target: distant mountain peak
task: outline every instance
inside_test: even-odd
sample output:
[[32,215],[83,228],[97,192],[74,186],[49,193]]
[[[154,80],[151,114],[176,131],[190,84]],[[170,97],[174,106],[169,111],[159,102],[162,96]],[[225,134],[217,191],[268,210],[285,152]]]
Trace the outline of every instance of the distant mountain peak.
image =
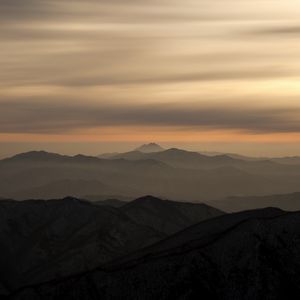
[[141,146],[133,150],[136,151],[143,152],[145,153],[158,152],[166,150],[158,144],[154,143],[147,143],[149,144],[144,144]]
[[155,143],[147,143],[149,144],[145,144],[133,150],[136,151],[147,153],[157,152],[164,151],[165,149],[159,145]]

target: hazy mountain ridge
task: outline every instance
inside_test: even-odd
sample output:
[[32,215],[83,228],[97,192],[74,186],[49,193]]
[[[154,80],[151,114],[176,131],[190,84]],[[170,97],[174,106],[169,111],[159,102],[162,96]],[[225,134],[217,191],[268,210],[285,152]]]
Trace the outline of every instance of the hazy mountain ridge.
[[[200,202],[238,195],[252,195],[254,190],[259,195],[286,193],[295,192],[298,188],[300,177],[300,166],[284,165],[270,161],[246,161],[234,159],[223,155],[212,157],[205,156],[198,153],[177,149],[169,149],[164,151],[153,153],[133,152],[142,155],[142,159],[103,159],[81,155],[71,156],[64,156],[43,152],[31,152],[19,155],[0,161],[0,195],[5,198],[25,199],[30,198],[54,198],[47,195],[58,197],[70,196],[82,197],[88,194],[85,187],[91,186],[92,194],[100,196],[109,194],[120,195],[133,199],[146,194],[151,194],[161,198],[166,198],[178,200],[184,199],[187,201]],[[63,184],[66,180],[70,182],[79,182],[68,190]],[[56,183],[62,187],[56,189],[57,193],[53,193],[51,186]]]
[[119,154],[109,158],[112,159],[124,159],[133,161],[137,161],[147,159],[151,159],[162,162],[176,168],[189,169],[197,169],[204,170],[230,166],[239,168],[242,170],[249,172],[261,172],[265,173],[280,172],[299,172],[299,166],[295,166],[286,164],[281,164],[276,162],[271,159],[259,159],[247,160],[240,157],[234,157],[229,155],[223,154],[211,156],[205,155],[198,152],[193,152],[175,148],[171,148],[163,151],[152,153],[144,153],[137,151],[133,151]]
[[252,209],[262,208],[271,206],[280,208],[286,211],[300,211],[300,192],[295,192],[297,193],[285,194],[274,195],[260,196],[234,197],[233,197],[212,201],[207,202],[207,204],[211,205],[220,209],[227,212],[234,212]]
[[265,209],[256,211],[223,216],[196,225],[148,248],[136,258],[134,254],[123,261],[117,261],[104,269],[100,269],[80,275],[27,288],[14,295],[13,299],[55,299],[62,296],[65,300],[76,299],[82,295],[87,299],[181,299],[199,299],[199,295],[205,299],[237,299],[246,300],[259,299],[293,299],[294,295],[299,294],[300,248],[300,213],[286,213],[277,209]]

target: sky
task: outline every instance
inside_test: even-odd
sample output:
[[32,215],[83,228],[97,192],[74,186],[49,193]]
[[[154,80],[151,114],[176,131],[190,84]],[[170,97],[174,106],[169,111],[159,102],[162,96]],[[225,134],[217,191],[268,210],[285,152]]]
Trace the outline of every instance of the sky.
[[92,154],[114,151],[126,151],[144,142],[157,142],[167,147],[184,147],[191,150],[229,152],[260,156],[277,156],[300,155],[300,0],[109,0],[0,0],[0,157],[29,150],[40,149],[69,154],[81,153]]

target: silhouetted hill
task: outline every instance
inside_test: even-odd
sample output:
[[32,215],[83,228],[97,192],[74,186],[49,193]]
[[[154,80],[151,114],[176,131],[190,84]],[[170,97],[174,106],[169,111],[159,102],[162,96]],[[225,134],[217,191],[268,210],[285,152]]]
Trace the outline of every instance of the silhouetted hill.
[[107,262],[119,256],[150,244],[163,238],[162,234],[149,227],[142,226],[134,222],[128,217],[117,209],[110,207],[93,205],[88,202],[72,198],[66,198],[62,200],[38,201],[31,200],[18,202],[5,200],[0,202],[0,243],[1,247],[0,266],[0,281],[9,291],[24,285],[60,277],[84,271]]
[[46,152],[47,151],[29,151],[31,152],[21,153],[16,155],[12,157],[4,159],[3,161],[8,162],[8,161],[11,162],[16,161],[14,162],[29,161],[61,161],[68,158],[68,156],[64,156],[59,154]]
[[231,197],[224,199],[213,201],[206,202],[207,204],[212,205],[227,212],[234,212],[252,209],[255,209],[267,207],[277,207],[284,210],[289,211],[300,211],[300,193],[293,193],[291,194],[283,194],[277,195],[259,196],[237,197]]
[[151,196],[147,196],[135,200],[121,207],[122,212],[138,223],[155,229],[158,231],[169,235],[201,221],[224,214],[219,210],[204,204],[198,204],[177,202],[166,200],[162,200]]
[[111,195],[86,195],[81,198],[88,200],[93,203],[104,202],[104,201],[112,199],[112,200],[116,199],[116,200],[120,201],[125,204],[130,201],[132,201],[132,198],[130,197],[123,196],[119,195],[115,195],[109,194]]
[[99,162],[99,161],[100,160],[95,157],[82,155],[81,154],[73,156],[60,155],[60,154],[45,152],[47,151],[32,151],[30,152],[22,153],[6,159],[2,160],[2,162],[27,162],[31,163],[36,162],[42,162],[63,163],[72,162],[76,163]]
[[11,299],[36,300],[41,299],[45,300],[62,298],[67,300],[74,299],[145,299],[207,299],[228,300],[237,299],[241,300],[290,299],[295,299],[295,295],[299,295],[300,269],[300,213],[285,213],[277,209],[266,209],[256,211],[222,216],[191,227],[135,255],[122,261],[118,261],[106,267],[68,278],[30,287],[15,294]]

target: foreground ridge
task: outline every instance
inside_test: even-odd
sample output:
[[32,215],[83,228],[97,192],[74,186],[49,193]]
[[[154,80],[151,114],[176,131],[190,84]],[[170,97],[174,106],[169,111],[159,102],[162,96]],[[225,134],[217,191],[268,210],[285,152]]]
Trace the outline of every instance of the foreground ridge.
[[[204,299],[291,299],[292,295],[299,295],[300,247],[300,213],[286,213],[278,209],[269,208],[260,210],[222,216],[191,227],[149,248],[138,260],[133,257],[125,263],[118,263],[107,266],[105,270],[99,269],[69,278],[23,289],[10,298],[15,299],[56,299],[60,296],[64,299],[80,299],[84,294],[84,299],[199,299],[200,295]],[[161,246],[163,242],[163,254],[150,256],[149,252],[155,253]]]

